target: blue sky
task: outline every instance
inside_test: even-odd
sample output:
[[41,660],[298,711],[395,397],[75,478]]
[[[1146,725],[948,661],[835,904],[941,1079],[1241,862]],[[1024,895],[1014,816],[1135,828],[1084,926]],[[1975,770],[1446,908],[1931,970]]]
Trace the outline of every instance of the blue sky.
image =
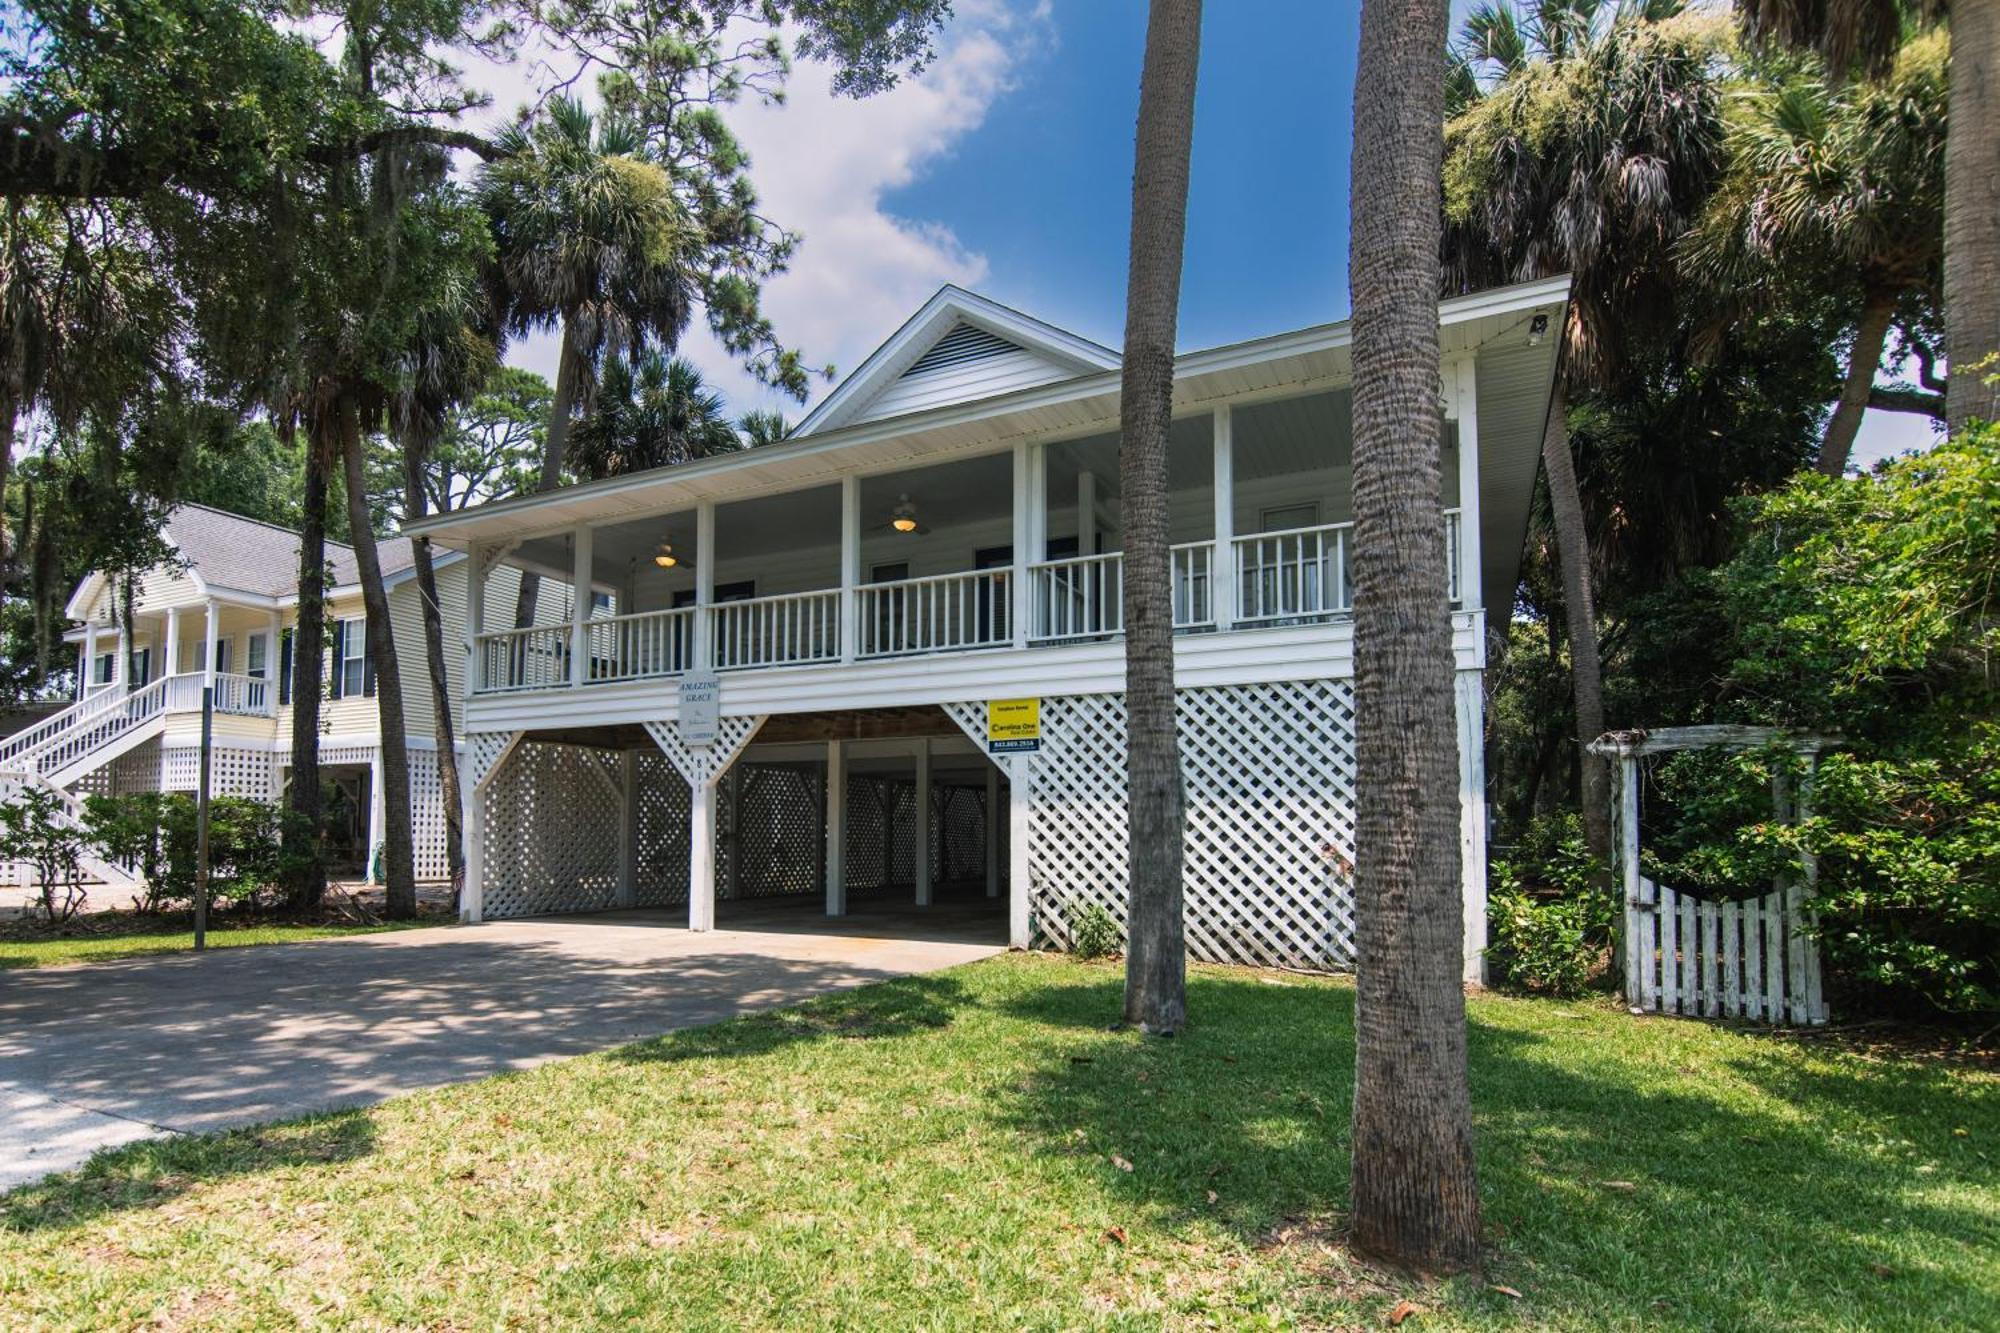
[[[782,107],[739,106],[729,117],[750,151],[766,213],[804,236],[792,270],[769,283],[765,301],[782,338],[845,375],[944,282],[958,283],[1114,347],[1121,341],[1133,138],[1146,9],[1144,0],[961,0],[936,62],[923,77],[862,103],[832,96],[823,69],[800,65]],[[1356,4],[1305,0],[1212,0],[1206,5],[1180,330],[1182,348],[1204,347],[1342,318],[1347,314],[1347,189],[1357,22]],[[700,332],[682,347],[737,408],[779,407],[795,420],[804,409],[761,390]],[[1862,461],[1928,442],[1930,431],[1922,419],[1871,413],[1857,454]],[[552,339],[521,345],[509,359],[552,372]]]

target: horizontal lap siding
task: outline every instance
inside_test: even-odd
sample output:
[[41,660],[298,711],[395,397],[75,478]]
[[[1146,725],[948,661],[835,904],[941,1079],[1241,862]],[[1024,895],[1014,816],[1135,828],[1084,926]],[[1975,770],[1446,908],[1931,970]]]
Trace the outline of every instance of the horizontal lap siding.
[[901,378],[883,391],[847,424],[857,424],[983,398],[1072,378],[1076,372],[1023,349]]

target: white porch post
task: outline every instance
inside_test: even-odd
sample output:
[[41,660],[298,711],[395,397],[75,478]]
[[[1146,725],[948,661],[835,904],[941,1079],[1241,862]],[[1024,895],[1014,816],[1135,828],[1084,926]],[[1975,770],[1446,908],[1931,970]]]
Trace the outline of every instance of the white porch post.
[[999,807],[998,800],[999,768],[990,760],[986,763],[985,818],[985,892],[989,899],[998,897],[1000,879],[999,856]]
[[1034,473],[1031,444],[1020,442],[1013,447],[1013,509],[1012,516],[1013,538],[1013,635],[1015,648],[1025,648],[1028,644],[1033,612],[1033,595],[1029,570],[1034,558],[1031,551],[1033,529],[1032,512],[1034,505],[1031,490]]
[[844,743],[839,738],[827,741],[826,780],[826,797],[827,803],[825,863],[825,910],[828,917],[843,917],[847,911],[845,864],[847,821],[846,778],[846,760]]
[[698,503],[696,514],[696,536],[694,646],[694,666],[698,671],[713,668],[715,660],[711,611],[714,589],[715,511],[713,502]]
[[215,599],[209,598],[205,605],[203,688],[213,690],[217,671],[217,657],[219,638],[219,608]]
[[1482,608],[1481,576],[1483,567],[1481,543],[1478,426],[1476,371],[1472,358],[1466,356],[1456,363],[1454,404],[1458,430],[1458,506],[1460,510],[1459,577],[1461,593],[1460,608],[1468,612]]
[[86,619],[84,625],[84,636],[81,647],[82,663],[78,679],[78,699],[87,698],[92,690],[95,659],[97,655],[97,635],[98,627],[94,619]]
[[118,624],[117,633],[117,649],[114,667],[114,680],[121,692],[130,692],[131,660],[132,646],[129,626],[121,619]]
[[693,931],[711,931],[715,926],[715,779],[711,777],[691,785],[689,929]]
[[[484,620],[488,566],[488,551],[484,546],[474,545],[468,549],[466,558],[467,598],[465,660],[462,688],[464,698],[469,700],[477,691],[481,683],[477,677],[480,665],[479,638],[484,631]],[[469,819],[463,827],[471,828]]]
[[639,769],[636,750],[621,751],[621,804],[619,834],[619,861],[616,903],[618,907],[632,907],[636,900],[636,863],[639,798]]
[[587,524],[575,529],[572,542],[573,556],[570,639],[570,685],[580,687],[588,683],[590,664],[590,620],[593,607],[592,584],[594,532]]
[[856,614],[858,602],[857,588],[860,583],[860,558],[861,524],[859,478],[849,473],[841,480],[841,524],[839,574],[839,644],[841,661],[849,663],[856,659],[859,643],[859,627]]
[[1224,404],[1216,408],[1213,424],[1212,471],[1214,545],[1210,573],[1210,600],[1215,626],[1218,631],[1230,630],[1234,624],[1236,587],[1234,534],[1233,459],[1233,425],[1230,405]]
[[925,738],[918,740],[914,749],[915,772],[914,900],[917,906],[930,906],[933,898],[933,867],[931,863],[932,799],[932,785],[929,740]]
[[164,639],[162,653],[161,675],[169,677],[179,673],[180,647],[180,607],[170,607],[165,614]]
[[365,850],[364,882],[372,885],[378,882],[376,871],[376,848],[385,841],[386,819],[386,802],[383,787],[384,766],[382,745],[378,744],[373,751],[370,763],[370,808],[368,841]]
[[1088,470],[1081,470],[1077,479],[1077,535],[1079,556],[1086,557],[1097,553],[1097,524],[1096,520],[1097,480],[1094,473]]
[[1464,669],[1455,673],[1455,699],[1459,745],[1463,919],[1463,980],[1481,985],[1485,980],[1485,952],[1487,945],[1487,806],[1485,788],[1482,672]]
[[1009,941],[1011,947],[1025,949],[1030,944],[1030,874],[1029,865],[1032,765],[1031,756],[1019,755],[1011,757],[1009,809]]
[[483,879],[487,828],[484,803],[478,791],[474,764],[470,762],[473,747],[467,744],[464,762],[459,766],[462,807],[462,827],[464,831],[464,879],[460,896],[460,918],[464,923],[477,923],[483,919]]
[[264,710],[267,715],[275,715],[278,697],[278,679],[282,666],[280,651],[282,633],[281,616],[279,610],[273,609],[267,615],[264,702]]

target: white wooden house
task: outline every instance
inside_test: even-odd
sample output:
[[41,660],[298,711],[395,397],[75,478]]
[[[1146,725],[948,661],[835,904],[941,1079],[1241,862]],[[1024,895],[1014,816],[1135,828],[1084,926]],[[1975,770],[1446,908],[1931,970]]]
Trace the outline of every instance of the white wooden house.
[[[95,572],[82,581],[67,604],[68,640],[78,652],[78,699],[69,708],[0,741],[0,791],[28,780],[53,786],[69,796],[151,790],[193,792],[198,780],[201,692],[213,688],[213,792],[272,799],[281,795],[290,757],[299,539],[295,532],[200,505],[173,509],[162,532],[175,558],[133,580],[131,622],[126,624],[122,580]],[[379,702],[354,554],[347,545],[327,543],[329,636],[320,746],[335,874],[364,875],[383,839]],[[437,775],[434,712],[424,665],[421,614],[408,539],[384,539],[380,552],[403,673],[418,877],[445,879],[442,794]],[[436,572],[448,644],[464,636],[466,567],[457,552],[440,552]],[[511,616],[515,582],[488,580],[487,594]],[[463,655],[453,650],[449,662],[455,702],[462,692]],[[113,866],[96,870],[122,881]]]
[[[1123,915],[1125,846],[1116,352],[970,293],[944,288],[777,445],[433,517],[411,528],[466,554],[473,586],[526,569],[568,585],[569,623],[519,630],[483,617],[466,627],[467,917],[685,903],[691,927],[709,928],[721,900],[787,896],[836,916],[872,901],[990,900],[1013,943],[1062,942],[1084,903]],[[1324,966],[1352,960],[1353,700],[1351,660],[1349,327],[1336,323],[1179,356],[1171,446],[1171,502],[1180,722],[1187,791],[1187,939],[1199,958]],[[1476,976],[1485,932],[1481,684],[1488,608],[1507,614],[1533,486],[1567,284],[1558,279],[1443,303],[1445,469],[1468,916],[1464,969]],[[1020,729],[1036,748],[993,753],[989,708],[997,702]]]

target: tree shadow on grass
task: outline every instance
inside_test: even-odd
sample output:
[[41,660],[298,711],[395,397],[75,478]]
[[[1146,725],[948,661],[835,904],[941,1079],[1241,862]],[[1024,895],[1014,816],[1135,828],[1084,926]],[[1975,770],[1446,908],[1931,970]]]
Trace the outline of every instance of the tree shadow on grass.
[[376,1133],[370,1112],[357,1109],[279,1124],[248,1127],[201,1135],[178,1135],[139,1141],[121,1148],[98,1153],[83,1167],[22,1186],[0,1198],[0,1231],[26,1232],[79,1225],[107,1213],[163,1206],[199,1186],[230,1178],[294,1168],[334,1166],[364,1157],[374,1150]]
[[719,1058],[741,1059],[773,1054],[802,1043],[830,1040],[869,1041],[908,1036],[950,1027],[957,1012],[970,1002],[963,983],[949,976],[921,975],[897,979],[851,992],[830,995],[785,1008],[750,1014],[714,1025],[671,1032],[652,1039],[620,1047],[610,1053],[612,1060],[640,1064]]
[[[2000,1288],[1993,1280],[2000,1226],[1991,1203],[2000,1184],[1990,1150],[2000,1129],[1991,1087],[1975,1097],[1930,1068],[1799,1061],[1756,1039],[1710,1032],[1641,1034],[1590,1014],[1570,1033],[1551,1007],[1534,1014],[1495,1002],[1474,1006],[1470,1045],[1483,1201],[1493,1253],[1490,1277],[1527,1291],[1530,1304],[1588,1323],[1718,1326],[1771,1321],[1802,1326],[1908,1326],[1918,1295],[1927,1320],[2000,1328]],[[1346,1206],[1353,1055],[1352,990],[1211,973],[1190,977],[1191,1029],[1170,1042],[1103,1030],[1119,1010],[1120,978],[1109,969],[1100,981],[1036,988],[1008,1002],[1016,1016],[1079,1030],[1075,1048],[1047,1060],[1001,1111],[1048,1156],[1085,1160],[1145,1224],[1177,1229],[1205,1216],[1255,1246],[1292,1218],[1333,1218]],[[1511,1303],[1482,1291],[1464,1298],[1499,1317]]]

